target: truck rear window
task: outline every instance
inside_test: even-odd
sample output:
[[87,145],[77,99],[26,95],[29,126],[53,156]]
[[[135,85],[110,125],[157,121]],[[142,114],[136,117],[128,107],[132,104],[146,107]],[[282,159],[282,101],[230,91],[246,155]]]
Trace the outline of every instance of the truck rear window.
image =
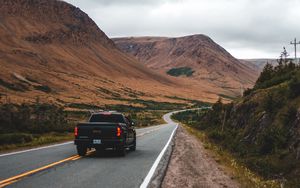
[[121,123],[125,123],[123,116],[120,114],[95,114],[91,116],[90,121],[91,122],[104,122]]

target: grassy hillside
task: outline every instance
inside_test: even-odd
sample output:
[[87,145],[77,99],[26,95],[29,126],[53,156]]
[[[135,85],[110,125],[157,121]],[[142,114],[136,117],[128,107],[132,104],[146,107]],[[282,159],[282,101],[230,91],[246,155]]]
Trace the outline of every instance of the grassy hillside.
[[175,118],[206,133],[209,139],[234,155],[241,163],[245,164],[248,168],[257,173],[266,179],[271,179],[285,182],[285,187],[296,187],[300,185],[300,92],[300,66],[289,62],[285,62],[281,61],[278,66],[274,67],[271,64],[267,64],[257,81],[253,89],[246,90],[243,97],[229,104],[222,104],[221,100],[214,104],[211,110],[196,112],[186,112],[175,115]]
[[[150,69],[132,57],[120,51],[116,46],[87,14],[78,8],[64,1],[54,0],[3,0],[0,4],[0,64],[1,68],[0,75],[0,96],[9,97],[12,103],[20,104],[24,101],[34,102],[35,98],[39,97],[41,102],[65,103],[82,103],[101,106],[108,104],[125,104],[117,98],[121,98],[151,100],[166,102],[174,102],[162,96],[171,96],[175,95],[180,97],[210,101],[215,101],[218,93],[225,93],[212,86],[207,86],[207,82],[199,84],[190,83],[184,79],[171,77]],[[198,93],[192,93],[195,89]],[[206,94],[208,90],[213,92]]]

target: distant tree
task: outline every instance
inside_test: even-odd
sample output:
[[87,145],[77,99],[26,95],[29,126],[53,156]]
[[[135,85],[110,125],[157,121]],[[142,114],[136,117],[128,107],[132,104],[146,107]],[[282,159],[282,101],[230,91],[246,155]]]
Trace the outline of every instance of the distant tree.
[[288,57],[289,56],[288,52],[287,52],[285,47],[283,47],[283,50],[280,55],[280,59],[283,59],[285,61]]
[[213,111],[217,113],[221,112],[223,107],[222,99],[220,96],[218,100],[212,107]]
[[248,88],[243,92],[243,96],[247,96],[250,95],[253,90],[254,89]]
[[297,107],[296,107],[293,105],[289,105],[287,110],[282,114],[281,113],[281,117],[280,117],[283,123],[283,125],[290,127],[292,124],[297,118]]
[[296,64],[291,61],[288,61],[290,62],[286,65],[288,70],[291,71],[296,69],[297,68]]
[[300,95],[300,79],[297,77],[295,77],[290,81],[289,86],[289,96],[290,98],[294,98]]
[[263,101],[263,104],[262,104],[265,111],[268,112],[272,113],[274,109],[274,98],[272,94],[268,93],[267,94],[267,95]]
[[272,79],[272,76],[274,72],[274,69],[272,65],[273,64],[267,63],[265,66],[258,79],[256,82],[256,84],[259,84],[271,79]]

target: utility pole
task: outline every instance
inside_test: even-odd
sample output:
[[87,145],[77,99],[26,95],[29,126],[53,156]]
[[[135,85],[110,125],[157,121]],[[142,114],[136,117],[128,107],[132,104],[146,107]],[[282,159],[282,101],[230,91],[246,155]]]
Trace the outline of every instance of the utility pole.
[[243,96],[244,90],[244,88],[242,84],[240,84],[240,90],[241,96]]
[[297,63],[297,45],[299,45],[300,44],[299,40],[298,43],[295,37],[294,39],[294,43],[292,40],[290,43],[292,45],[294,45],[295,55],[295,59]]

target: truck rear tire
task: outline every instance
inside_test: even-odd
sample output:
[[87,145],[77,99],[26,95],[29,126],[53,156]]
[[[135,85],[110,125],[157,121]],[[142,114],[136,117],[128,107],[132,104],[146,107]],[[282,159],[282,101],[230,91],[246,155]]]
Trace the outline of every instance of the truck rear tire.
[[135,139],[132,146],[130,146],[130,151],[135,151],[136,149],[136,139]]
[[83,146],[81,146],[77,145],[77,152],[79,156],[85,156],[87,152],[87,147]]

